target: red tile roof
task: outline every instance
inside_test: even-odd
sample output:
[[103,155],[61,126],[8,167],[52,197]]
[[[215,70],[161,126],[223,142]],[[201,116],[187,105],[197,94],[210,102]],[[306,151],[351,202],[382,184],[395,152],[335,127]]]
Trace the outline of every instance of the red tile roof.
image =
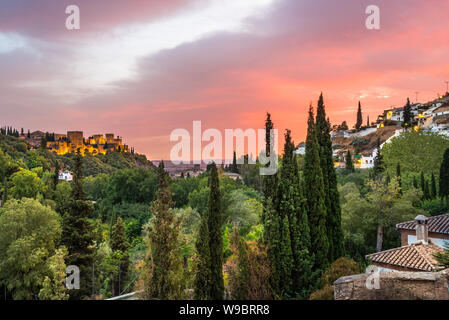
[[[427,221],[428,227],[429,227],[428,231],[430,232],[444,234],[449,234],[449,213],[437,216],[430,217]],[[410,221],[409,221],[397,224],[396,227],[399,230],[415,230],[416,228],[416,223],[414,220]]]
[[375,253],[366,256],[371,262],[383,264],[420,271],[437,271],[440,269],[437,261],[434,257],[434,254],[440,252],[444,252],[443,249],[432,243],[425,245],[420,241],[406,246],[405,246]]

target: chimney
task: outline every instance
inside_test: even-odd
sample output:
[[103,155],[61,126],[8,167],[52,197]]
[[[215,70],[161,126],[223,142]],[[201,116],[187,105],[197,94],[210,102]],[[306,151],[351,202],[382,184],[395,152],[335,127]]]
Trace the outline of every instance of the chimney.
[[416,223],[416,231],[417,241],[422,241],[423,244],[426,245],[428,244],[428,219],[427,217],[422,215],[418,215],[415,219]]

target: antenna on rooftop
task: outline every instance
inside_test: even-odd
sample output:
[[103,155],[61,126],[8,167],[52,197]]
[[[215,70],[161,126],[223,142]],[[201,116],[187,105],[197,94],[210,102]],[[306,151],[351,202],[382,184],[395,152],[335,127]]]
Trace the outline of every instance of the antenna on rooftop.
[[449,91],[449,81],[445,81],[447,88],[446,93],[448,93]]
[[416,98],[415,103],[418,103],[418,98],[419,92],[415,92]]

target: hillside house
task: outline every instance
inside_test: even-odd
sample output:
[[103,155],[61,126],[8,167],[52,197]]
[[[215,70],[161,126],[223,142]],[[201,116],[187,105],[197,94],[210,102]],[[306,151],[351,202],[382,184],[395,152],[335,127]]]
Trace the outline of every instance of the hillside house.
[[400,247],[367,255],[366,258],[371,261],[371,263],[379,268],[379,271],[401,271],[424,272],[435,272],[442,269],[434,256],[437,253],[443,253],[444,249],[437,245],[429,238],[429,233],[428,218],[419,214],[413,222],[415,228],[414,233],[416,241],[409,244],[408,243]]
[[71,172],[67,170],[63,171],[61,171],[60,170],[59,175],[58,179],[61,180],[67,181],[71,181],[73,180],[73,176]]
[[[445,242],[449,242],[449,214],[444,214],[427,218],[428,232],[428,238],[435,244],[443,248],[445,243]],[[401,244],[402,246],[410,244],[417,241],[416,232],[416,225],[415,221],[407,221],[396,225],[396,229],[401,232]]]

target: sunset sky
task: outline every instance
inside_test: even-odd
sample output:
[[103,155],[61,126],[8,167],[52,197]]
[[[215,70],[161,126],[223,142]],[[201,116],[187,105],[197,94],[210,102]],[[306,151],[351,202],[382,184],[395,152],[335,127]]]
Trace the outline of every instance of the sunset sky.
[[[290,128],[296,143],[305,138],[308,105],[312,102],[315,106],[321,90],[324,94],[327,111],[333,125],[346,120],[352,126],[356,119],[357,102],[361,100],[365,121],[368,114],[373,122],[384,108],[404,105],[407,97],[415,101],[415,92],[419,92],[419,102],[434,99],[446,90],[445,80],[449,80],[449,0],[144,0],[1,0],[0,8],[0,126],[11,125],[17,128],[64,133],[68,130],[82,130],[87,135],[110,132],[123,136],[126,143],[153,159],[167,159],[172,145],[168,137],[175,128],[191,129],[193,120],[201,120],[204,129],[263,128],[266,111],[270,112],[276,127],[281,130]],[[65,29],[66,6],[79,5],[81,13],[81,30]],[[380,7],[381,30],[367,30],[365,8],[373,4]]]

